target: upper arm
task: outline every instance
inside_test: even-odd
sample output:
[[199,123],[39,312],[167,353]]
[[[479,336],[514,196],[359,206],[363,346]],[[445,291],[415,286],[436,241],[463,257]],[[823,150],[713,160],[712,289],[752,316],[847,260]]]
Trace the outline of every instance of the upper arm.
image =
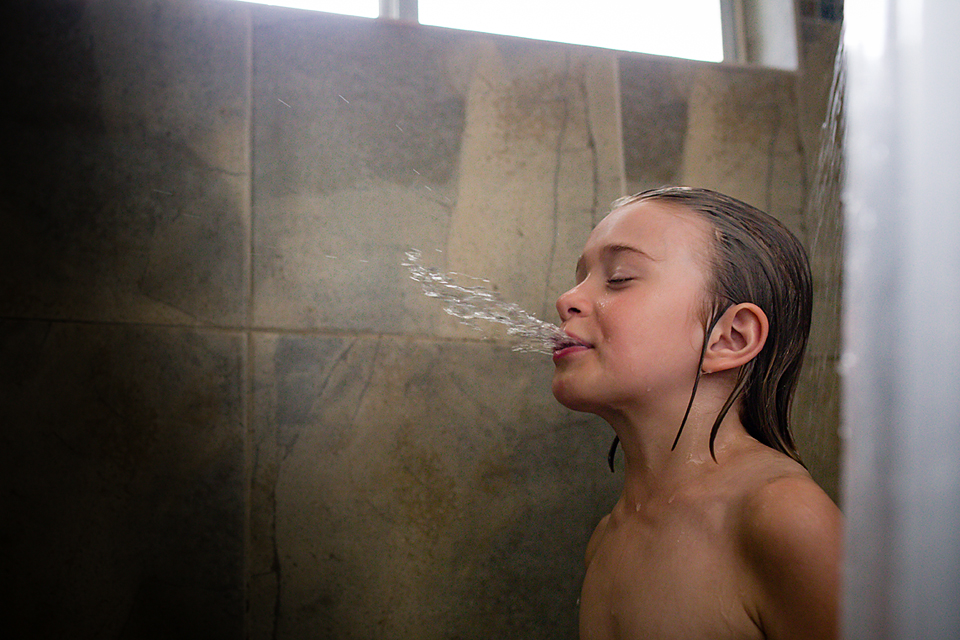
[[602,519],[595,529],[587,545],[587,548],[585,554],[585,564],[588,568],[594,556],[609,522],[610,514],[602,518]]
[[809,478],[783,478],[770,483],[755,496],[746,510],[744,542],[748,568],[755,588],[753,598],[761,626],[767,638],[781,640],[807,638],[838,638],[839,579],[842,537],[842,517],[833,502]]

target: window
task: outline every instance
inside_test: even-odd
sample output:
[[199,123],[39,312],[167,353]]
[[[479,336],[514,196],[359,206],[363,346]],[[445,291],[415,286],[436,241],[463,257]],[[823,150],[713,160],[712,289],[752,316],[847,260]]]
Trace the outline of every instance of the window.
[[582,0],[484,0],[476,2],[451,2],[447,0],[419,0],[419,20],[424,24],[613,49],[719,62],[723,60],[723,47],[720,4],[719,0]]
[[252,3],[320,11],[340,14],[374,18],[378,17],[380,12],[380,0],[244,0]]
[[717,62],[724,60],[720,0],[538,0],[247,0],[261,3],[366,17],[378,17],[382,7],[391,17],[417,15],[420,24],[567,43]]

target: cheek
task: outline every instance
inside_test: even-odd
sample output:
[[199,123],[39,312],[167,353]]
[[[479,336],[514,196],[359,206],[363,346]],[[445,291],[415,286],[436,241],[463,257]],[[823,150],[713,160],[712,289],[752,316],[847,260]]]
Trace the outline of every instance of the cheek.
[[[685,304],[676,305],[676,300],[671,300],[668,296],[658,301],[662,306],[653,305],[649,313],[625,315],[622,322],[616,323],[616,329],[609,336],[616,344],[612,353],[628,362],[635,364],[640,361],[661,366],[677,365],[681,367],[687,367],[691,358],[698,361],[704,337],[704,328],[698,312],[687,312]],[[681,309],[671,314],[668,309]]]

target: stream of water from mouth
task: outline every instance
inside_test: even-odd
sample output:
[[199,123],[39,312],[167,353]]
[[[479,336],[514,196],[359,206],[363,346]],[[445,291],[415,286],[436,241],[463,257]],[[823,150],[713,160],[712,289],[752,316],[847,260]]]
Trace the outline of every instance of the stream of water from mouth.
[[502,300],[497,293],[484,286],[459,284],[458,280],[468,279],[455,273],[445,273],[434,267],[423,266],[421,253],[414,249],[406,252],[402,265],[409,270],[411,278],[420,284],[425,295],[440,300],[445,312],[471,327],[483,331],[480,321],[497,323],[506,326],[507,334],[515,340],[513,351],[539,353],[549,355],[553,353],[555,343],[563,334],[558,326],[538,319],[516,304]]

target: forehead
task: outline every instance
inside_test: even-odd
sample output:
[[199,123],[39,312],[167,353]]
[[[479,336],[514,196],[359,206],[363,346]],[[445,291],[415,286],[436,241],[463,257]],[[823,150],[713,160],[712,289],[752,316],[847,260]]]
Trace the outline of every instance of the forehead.
[[634,203],[615,209],[602,220],[591,233],[584,250],[584,256],[592,252],[602,252],[608,246],[629,246],[637,248],[658,261],[678,257],[694,257],[702,261],[708,253],[711,225],[701,215],[682,206],[653,200]]

